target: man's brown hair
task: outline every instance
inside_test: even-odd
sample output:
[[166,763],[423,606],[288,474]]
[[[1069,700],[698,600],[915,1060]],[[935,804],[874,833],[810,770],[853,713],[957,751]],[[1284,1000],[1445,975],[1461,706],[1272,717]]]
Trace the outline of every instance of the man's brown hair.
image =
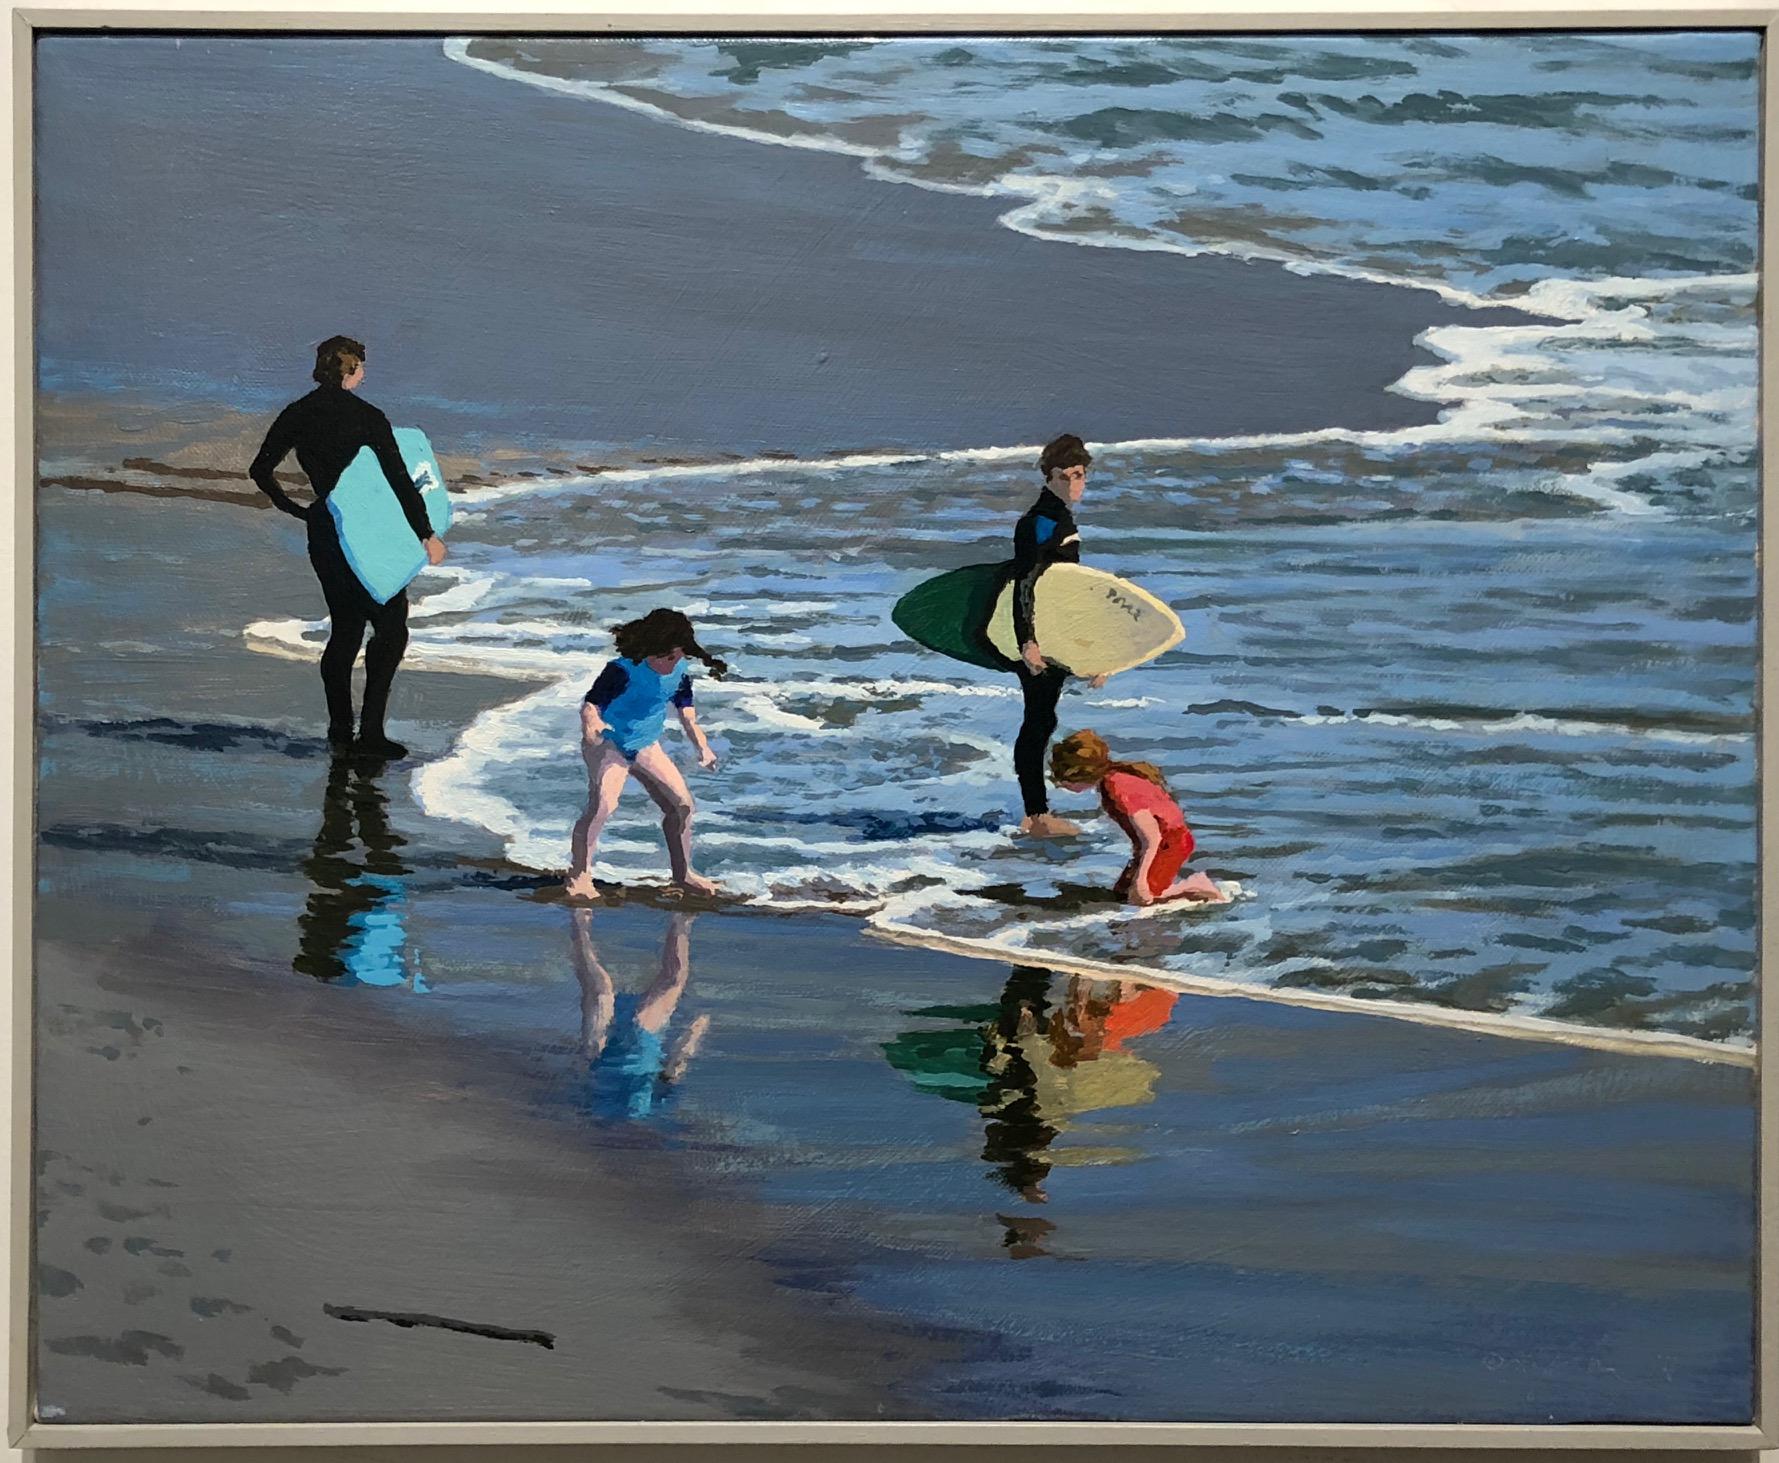
[[366,359],[366,348],[360,341],[338,334],[322,342],[316,347],[316,361],[311,377],[321,385],[341,386]]

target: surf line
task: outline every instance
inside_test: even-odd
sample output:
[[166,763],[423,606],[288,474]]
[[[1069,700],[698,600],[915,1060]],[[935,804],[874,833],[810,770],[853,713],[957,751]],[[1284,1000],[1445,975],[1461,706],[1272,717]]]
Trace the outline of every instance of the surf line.
[[[1047,242],[1197,257],[1212,255],[1253,263],[1272,263],[1301,276],[1320,275],[1433,294],[1450,306],[1469,309],[1512,308],[1568,326],[1596,321],[1606,312],[1588,294],[1626,299],[1725,286],[1754,289],[1759,275],[1753,272],[1651,278],[1610,276],[1595,280],[1553,277],[1535,281],[1523,296],[1506,300],[1444,280],[1300,254],[1262,244],[1213,243],[1079,231],[1063,233],[1043,229],[1037,222],[1045,209],[1080,197],[1093,180],[1054,174],[1005,174],[986,183],[944,181],[894,169],[896,147],[855,143],[818,131],[783,132],[685,115],[623,89],[645,78],[608,81],[558,76],[472,53],[479,36],[461,35],[444,38],[441,53],[449,60],[503,80],[620,108],[690,131],[764,145],[857,158],[868,177],[937,193],[1023,200],[996,220],[1010,231]],[[885,35],[860,38],[873,46],[893,38]],[[802,120],[781,111],[788,121]]]
[[[1432,294],[1448,306],[1470,310],[1509,307],[1536,319],[1530,326],[1431,323],[1415,340],[1437,360],[1411,368],[1386,390],[1441,407],[1437,422],[1390,430],[1318,429],[1299,433],[1217,439],[1160,438],[1105,445],[1125,449],[1302,446],[1324,443],[1395,447],[1455,441],[1572,441],[1576,431],[1536,388],[1525,398],[1495,382],[1501,366],[1547,363],[1552,342],[1624,339],[1627,327],[1641,332],[1650,312],[1636,301],[1707,289],[1754,290],[1758,276],[1752,273],[1653,278],[1541,279],[1510,300],[1445,281],[1331,258],[1306,258],[1282,247],[1046,229],[1041,220],[1080,196],[1093,183],[1068,176],[1007,174],[987,183],[966,184],[926,178],[896,168],[894,148],[856,143],[818,132],[782,132],[686,116],[623,89],[627,82],[561,77],[472,53],[476,36],[452,36],[442,42],[446,59],[507,81],[621,108],[691,131],[767,145],[857,158],[867,177],[937,192],[1016,201],[996,222],[1015,233],[1044,242],[1269,264],[1301,276],[1325,276]],[[1537,490],[1583,499],[1617,515],[1666,517],[1666,509],[1612,483],[1650,461],[1688,457],[1707,463],[1742,444],[1706,441],[1685,452],[1656,452],[1619,465],[1592,461],[1582,470],[1547,477]],[[1589,423],[1585,440],[1597,447],[1641,440],[1635,430]],[[884,458],[863,454],[831,465],[843,467]],[[500,484],[482,501],[494,503],[514,490]],[[1753,408],[1753,388],[1737,394],[1737,404]],[[584,488],[591,479],[568,478],[553,485]],[[1526,399],[1543,421],[1524,424]],[[1665,406],[1673,398],[1658,391],[1644,400]],[[1557,388],[1558,395],[1589,391],[1572,383]],[[975,456],[990,461],[1007,449],[990,449]],[[1508,347],[1530,348],[1516,358]]]
[[[1113,248],[1191,256],[1217,254],[1247,262],[1276,263],[1298,274],[1321,274],[1431,293],[1452,305],[1476,309],[1495,307],[1505,303],[1441,280],[1417,278],[1316,259],[1258,245],[1229,249],[1146,237],[1047,232],[1033,223],[1046,209],[1082,195],[1082,179],[1054,174],[1005,175],[985,183],[948,182],[894,169],[896,148],[852,142],[818,131],[775,132],[769,129],[687,116],[624,89],[640,80],[634,77],[612,82],[561,76],[474,54],[472,47],[482,37],[463,35],[445,37],[441,53],[449,60],[506,81],[623,109],[690,131],[763,145],[856,158],[868,177],[937,193],[1017,201],[997,222],[1028,237],[1082,247]],[[862,37],[869,44],[881,44],[888,36]]]
[[1754,1069],[1759,1057],[1755,1048],[1729,1045],[1678,1034],[1641,1031],[1617,1032],[1532,1016],[1466,1011],[1393,1000],[1360,1001],[1351,997],[1262,986],[1216,977],[1188,975],[1000,944],[991,940],[947,935],[893,921],[868,919],[865,932],[886,942],[1005,964],[1010,962],[1098,979],[1124,980],[1206,997],[1245,999],[1397,1020],[1499,1037],[1589,1048],[1628,1055],[1666,1057]]

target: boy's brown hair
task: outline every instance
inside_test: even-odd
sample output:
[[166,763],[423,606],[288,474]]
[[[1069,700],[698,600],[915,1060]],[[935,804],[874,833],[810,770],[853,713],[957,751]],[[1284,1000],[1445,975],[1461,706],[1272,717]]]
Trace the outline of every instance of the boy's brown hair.
[[1041,474],[1047,482],[1052,470],[1077,466],[1088,467],[1093,460],[1081,437],[1071,434],[1063,434],[1054,439],[1043,448],[1039,464]]

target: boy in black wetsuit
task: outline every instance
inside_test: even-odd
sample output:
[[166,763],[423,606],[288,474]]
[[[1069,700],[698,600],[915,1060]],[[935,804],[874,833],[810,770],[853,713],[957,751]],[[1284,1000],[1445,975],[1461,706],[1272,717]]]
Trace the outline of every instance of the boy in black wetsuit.
[[1045,755],[1058,724],[1057,705],[1070,672],[1047,662],[1038,643],[1034,624],[1036,585],[1043,572],[1054,563],[1080,563],[1080,539],[1071,508],[1082,498],[1091,457],[1080,437],[1064,433],[1044,447],[1039,464],[1045,485],[1036,502],[1019,520],[1014,533],[1013,620],[1022,663],[1018,672],[1024,700],[1024,717],[1013,753],[1024,809],[1020,832],[1043,837],[1065,836],[1080,832],[1074,823],[1050,813],[1045,776]]
[[[319,345],[313,374],[317,389],[281,411],[248,472],[279,510],[306,521],[309,557],[326,598],[331,634],[320,661],[329,715],[328,738],[334,748],[387,759],[404,757],[407,749],[387,738],[384,723],[391,686],[408,641],[406,590],[379,606],[348,566],[326,499],[362,447],[371,447],[431,565],[444,561],[445,544],[432,533],[425,506],[402,460],[389,421],[380,410],[352,395],[364,378],[365,346],[349,337],[335,336]],[[275,477],[276,466],[293,450],[316,496],[307,508],[291,499]],[[372,637],[365,651],[366,687],[357,740],[353,736],[350,674],[368,626]]]

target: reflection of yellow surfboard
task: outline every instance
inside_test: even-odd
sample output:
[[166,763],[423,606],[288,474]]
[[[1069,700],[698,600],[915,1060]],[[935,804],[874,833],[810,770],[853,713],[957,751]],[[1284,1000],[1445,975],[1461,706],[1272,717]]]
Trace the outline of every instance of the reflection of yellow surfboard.
[[[1115,674],[1150,660],[1183,641],[1185,628],[1170,607],[1138,585],[1108,573],[1078,565],[1058,564],[1047,569],[1037,582],[1034,621],[1037,642],[1046,659],[1085,677]],[[1019,658],[1012,622],[1013,585],[1001,593],[988,626],[988,638],[997,651],[1011,659]]]

